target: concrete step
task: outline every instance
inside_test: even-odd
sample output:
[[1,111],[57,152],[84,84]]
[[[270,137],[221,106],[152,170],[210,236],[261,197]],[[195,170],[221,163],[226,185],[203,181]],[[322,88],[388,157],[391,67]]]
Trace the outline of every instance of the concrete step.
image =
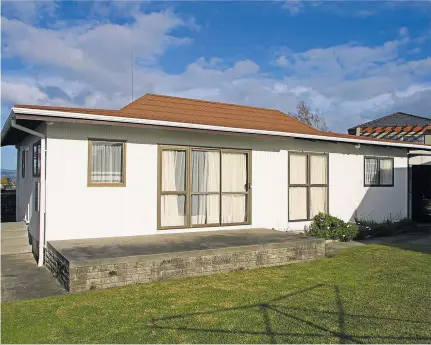
[[13,246],[1,247],[1,255],[11,254],[30,253],[32,252],[31,247],[30,245],[24,245],[26,246],[20,245],[16,245],[18,246]]
[[26,230],[27,228],[27,226],[25,222],[4,222],[6,223],[1,223],[1,229],[2,233],[5,231],[15,231]]
[[20,238],[25,237],[23,238],[28,238],[28,231],[26,230],[11,230],[9,231],[3,231],[1,232],[1,236],[2,242],[4,239],[15,238]]
[[26,236],[18,237],[12,237],[6,238],[2,236],[1,241],[1,245],[2,249],[4,249],[11,246],[24,246],[29,244],[29,241],[27,233]]

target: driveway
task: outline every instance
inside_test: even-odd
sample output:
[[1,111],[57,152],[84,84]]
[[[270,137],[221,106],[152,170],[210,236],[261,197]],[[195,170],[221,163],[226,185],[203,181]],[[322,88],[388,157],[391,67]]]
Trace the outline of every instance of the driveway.
[[1,255],[1,301],[5,302],[46,297],[56,295],[68,293],[57,281],[46,267],[38,267],[32,254],[30,253]]

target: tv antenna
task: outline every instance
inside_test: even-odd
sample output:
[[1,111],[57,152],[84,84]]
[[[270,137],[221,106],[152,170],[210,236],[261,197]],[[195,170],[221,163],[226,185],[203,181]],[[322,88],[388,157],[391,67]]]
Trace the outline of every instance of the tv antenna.
[[134,99],[134,68],[134,52],[132,52],[131,71],[131,93],[132,103]]

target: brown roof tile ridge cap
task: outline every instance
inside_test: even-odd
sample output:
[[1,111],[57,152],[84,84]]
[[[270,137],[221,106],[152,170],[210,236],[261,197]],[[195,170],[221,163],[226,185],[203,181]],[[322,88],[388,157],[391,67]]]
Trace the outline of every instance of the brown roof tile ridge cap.
[[148,98],[148,96],[154,95],[150,93],[147,93],[143,95],[134,100],[132,100],[132,101],[121,108],[120,107],[119,111],[122,111],[127,108],[133,104],[138,102],[139,101],[143,99]]
[[[149,112],[153,113],[158,112],[163,112],[164,114],[168,112],[172,114],[189,114],[199,110],[192,109],[188,112],[184,112],[184,110],[179,111],[174,105],[170,104],[163,106],[157,104],[155,105],[151,105],[147,103],[139,108],[139,113],[144,114],[145,112]],[[291,120],[297,124],[298,120],[279,111],[274,110],[274,111],[257,112],[256,113],[254,109],[247,113],[250,118],[257,119],[261,117],[265,117],[273,121],[275,120],[284,122],[287,120]],[[226,116],[227,117],[231,117],[232,113],[229,109],[218,109],[217,114]],[[120,112],[125,115],[136,113],[138,109],[134,108],[131,109],[127,108],[123,108]],[[302,125],[307,126],[315,131],[317,130],[299,121]],[[193,108],[192,106],[189,107]]]
[[230,103],[215,101],[203,100],[183,97],[164,95],[149,93],[147,93],[129,104],[121,109],[119,110],[122,110],[133,103],[141,99],[146,98],[152,99],[161,98],[166,98],[175,100],[186,101],[198,102],[203,103],[207,103],[217,105],[234,106],[232,107],[250,108],[257,109],[267,111],[274,111],[278,112],[278,110],[277,109],[261,107]]

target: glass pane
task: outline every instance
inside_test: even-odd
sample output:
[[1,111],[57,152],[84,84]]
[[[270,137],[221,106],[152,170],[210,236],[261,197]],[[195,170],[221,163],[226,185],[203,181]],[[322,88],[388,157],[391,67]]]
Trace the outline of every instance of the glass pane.
[[165,191],[185,191],[186,187],[186,151],[162,150],[162,190]]
[[192,192],[220,192],[220,152],[216,151],[192,151]]
[[186,197],[183,195],[161,195],[161,227],[176,226],[182,226],[186,224],[186,212],[185,208],[186,202]]
[[192,195],[191,216],[192,224],[219,224],[220,222],[219,214],[220,204],[220,195]]
[[366,158],[365,161],[365,184],[368,185],[374,185],[378,184],[378,159]]
[[380,184],[383,185],[392,185],[393,181],[392,182],[393,172],[393,163],[392,159],[382,159],[378,162],[380,162]]
[[289,187],[289,221],[296,220],[303,220],[307,219],[307,187]]
[[327,184],[327,173],[328,169],[327,164],[327,156],[325,155],[310,155],[310,184]]
[[312,218],[320,212],[327,213],[327,187],[311,187],[310,190],[310,218]]
[[290,184],[306,184],[307,182],[307,156],[305,155],[301,155],[294,154],[290,155],[289,163],[290,179]]
[[123,143],[96,142],[92,142],[92,162],[91,181],[97,183],[121,183],[123,180],[122,172],[123,156]]
[[222,224],[233,223],[243,223],[247,221],[246,202],[246,194],[230,194],[226,195],[222,195]]
[[244,153],[222,153],[222,192],[246,192],[247,174],[247,155]]

